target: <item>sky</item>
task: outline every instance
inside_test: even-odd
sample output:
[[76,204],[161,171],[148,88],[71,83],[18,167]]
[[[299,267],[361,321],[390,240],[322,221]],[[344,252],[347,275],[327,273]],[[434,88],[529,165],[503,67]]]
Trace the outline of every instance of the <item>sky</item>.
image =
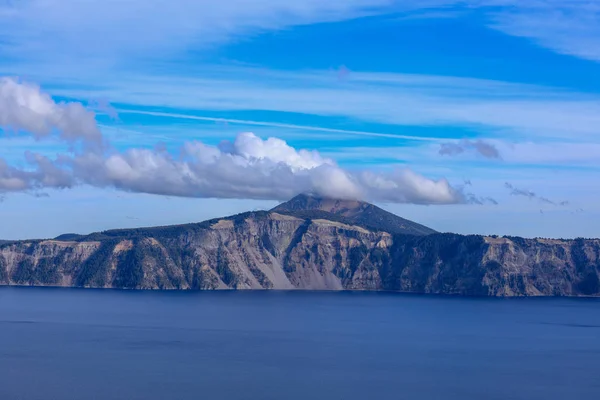
[[567,238],[600,236],[600,0],[423,0],[286,0],[0,0],[0,239],[48,238],[67,232],[84,233],[115,228],[188,223],[250,210],[267,209],[300,193],[368,201],[397,214],[443,232]]

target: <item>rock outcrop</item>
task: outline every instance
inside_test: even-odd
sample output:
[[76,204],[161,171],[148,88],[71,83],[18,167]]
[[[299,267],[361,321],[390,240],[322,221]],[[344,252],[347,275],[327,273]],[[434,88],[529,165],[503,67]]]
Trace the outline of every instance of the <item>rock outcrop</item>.
[[[600,296],[600,239],[559,240],[472,236],[439,233],[409,221],[383,219],[383,224],[365,217],[359,210],[370,208],[359,202],[326,204],[321,201],[306,207],[281,206],[269,212],[255,212],[189,225],[109,231],[83,236],[69,234],[50,240],[4,242],[0,244],[0,284],[143,289],[255,289],[384,290],[409,292],[493,296]],[[407,227],[412,234],[402,233],[401,226]]]

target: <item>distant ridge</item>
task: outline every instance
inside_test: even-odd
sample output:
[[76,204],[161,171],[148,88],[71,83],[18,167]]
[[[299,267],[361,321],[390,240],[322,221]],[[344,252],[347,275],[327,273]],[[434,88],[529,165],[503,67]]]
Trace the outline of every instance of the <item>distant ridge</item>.
[[321,218],[315,212],[323,212],[343,217],[348,222],[371,229],[397,234],[405,234],[421,236],[437,233],[436,231],[428,227],[400,217],[384,210],[372,204],[365,202],[353,200],[344,200],[319,197],[306,194],[300,194],[290,200],[275,207],[270,211],[306,218]]
[[0,241],[0,285],[55,286],[134,289],[171,289],[194,290],[235,289],[372,290],[486,296],[600,296],[600,239],[538,239],[441,233],[394,215],[366,202],[342,200],[300,195],[270,211],[247,212],[197,223],[169,226],[111,230],[84,235],[68,233],[51,240]]

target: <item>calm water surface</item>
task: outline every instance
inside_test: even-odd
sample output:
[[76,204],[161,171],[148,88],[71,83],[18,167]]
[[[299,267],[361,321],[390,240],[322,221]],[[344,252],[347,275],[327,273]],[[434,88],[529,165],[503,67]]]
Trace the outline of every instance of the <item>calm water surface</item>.
[[233,292],[140,292],[66,289],[0,288],[0,400],[160,399],[468,399],[600,399],[600,301],[588,299],[478,299],[370,293]]

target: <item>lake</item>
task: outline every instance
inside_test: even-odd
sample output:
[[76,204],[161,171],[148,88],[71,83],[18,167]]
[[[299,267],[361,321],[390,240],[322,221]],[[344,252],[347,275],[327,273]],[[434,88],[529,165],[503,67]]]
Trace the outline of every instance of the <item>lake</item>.
[[136,399],[448,399],[600,399],[600,301],[593,299],[496,299],[426,296],[384,293],[266,292],[162,292],[0,287],[0,400]]

